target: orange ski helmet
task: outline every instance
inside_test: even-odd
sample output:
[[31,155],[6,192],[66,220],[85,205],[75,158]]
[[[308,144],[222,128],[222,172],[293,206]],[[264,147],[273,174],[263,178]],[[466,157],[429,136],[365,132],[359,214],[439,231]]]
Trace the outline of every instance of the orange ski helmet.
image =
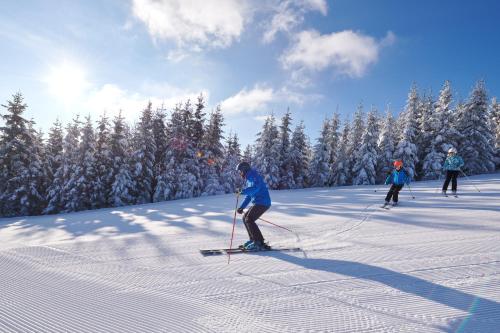
[[400,160],[395,160],[393,164],[395,168],[396,167],[397,169],[397,167],[401,167],[403,166],[403,162]]

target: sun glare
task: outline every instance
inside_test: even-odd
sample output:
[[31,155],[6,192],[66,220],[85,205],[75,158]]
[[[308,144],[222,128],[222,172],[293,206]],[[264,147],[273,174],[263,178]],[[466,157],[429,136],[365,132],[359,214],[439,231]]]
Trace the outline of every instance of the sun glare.
[[84,70],[78,65],[67,62],[64,62],[59,65],[51,68],[50,72],[45,81],[48,85],[49,92],[62,101],[69,104],[82,95],[89,85],[86,79]]

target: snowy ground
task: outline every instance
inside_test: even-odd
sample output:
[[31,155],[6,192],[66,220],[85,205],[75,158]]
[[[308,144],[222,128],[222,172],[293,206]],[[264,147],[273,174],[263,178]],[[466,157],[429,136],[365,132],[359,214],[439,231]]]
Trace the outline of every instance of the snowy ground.
[[[228,247],[236,197],[230,195],[44,217],[8,219],[0,219],[0,332],[389,332],[500,332],[500,174],[474,177],[469,181],[460,179],[461,198],[442,197],[436,192],[437,182],[416,183],[411,187],[416,198],[412,200],[406,188],[400,195],[401,206],[388,210],[379,209],[387,188],[374,193],[375,186],[271,192],[274,207],[263,218],[295,230],[299,237],[263,222],[260,227],[271,245],[301,246],[304,252],[284,253],[272,252],[233,255],[229,265],[227,256],[202,257],[198,248]],[[237,224],[235,244],[239,244],[246,239],[241,221]],[[471,184],[481,189],[479,194]]]

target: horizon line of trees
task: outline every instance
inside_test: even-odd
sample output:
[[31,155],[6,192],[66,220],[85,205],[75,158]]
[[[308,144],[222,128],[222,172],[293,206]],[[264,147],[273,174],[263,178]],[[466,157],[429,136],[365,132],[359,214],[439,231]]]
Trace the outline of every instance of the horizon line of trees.
[[262,173],[269,188],[275,190],[314,187],[382,184],[395,159],[401,159],[413,180],[429,180],[442,178],[442,166],[449,148],[456,147],[465,161],[464,172],[470,175],[491,172],[500,167],[500,105],[494,97],[489,104],[484,81],[478,81],[466,101],[454,102],[450,82],[446,80],[436,100],[430,93],[420,94],[415,84],[411,87],[404,110],[395,118],[388,110],[383,117],[373,106],[367,114],[360,103],[352,120],[345,119],[342,125],[338,112],[325,119],[315,145],[311,144],[302,121],[292,130],[292,115],[288,109],[278,125],[274,115],[268,116],[254,144],[241,151],[237,134],[231,132],[226,139],[223,132],[224,118],[219,105],[207,117],[205,102],[201,94],[194,104],[189,100],[176,106],[168,116],[163,108],[153,109],[151,102],[142,111],[140,120],[131,127],[120,114],[111,121],[104,113],[95,125],[89,116],[82,120],[78,115],[65,128],[57,119],[45,140],[42,132],[34,129],[35,122],[22,117],[27,107],[20,92],[5,104],[4,124],[0,129],[0,217],[50,214],[139,204],[235,192],[243,183],[235,169],[240,160],[245,160]]

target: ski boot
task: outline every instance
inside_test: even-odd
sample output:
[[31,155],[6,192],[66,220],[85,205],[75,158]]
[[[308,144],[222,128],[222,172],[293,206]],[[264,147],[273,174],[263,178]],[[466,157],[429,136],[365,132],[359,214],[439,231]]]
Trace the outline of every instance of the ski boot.
[[392,202],[392,206],[394,207],[398,205],[398,202]]
[[244,250],[248,252],[256,252],[265,250],[264,244],[262,242],[258,241],[253,241],[245,247]]
[[247,249],[245,248],[253,242],[252,240],[249,240],[247,241],[243,244],[238,246],[239,249]]
[[382,204],[381,208],[385,208],[389,205],[389,201],[385,201],[383,205]]

